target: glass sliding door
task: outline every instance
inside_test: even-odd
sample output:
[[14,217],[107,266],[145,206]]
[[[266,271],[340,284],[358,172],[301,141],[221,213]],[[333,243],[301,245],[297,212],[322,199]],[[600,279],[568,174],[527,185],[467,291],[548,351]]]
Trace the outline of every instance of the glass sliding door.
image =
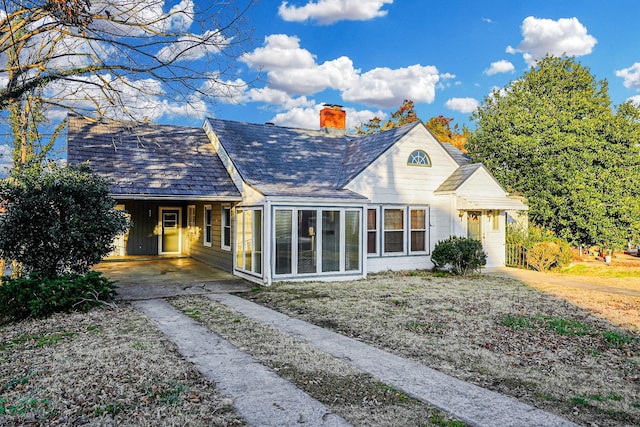
[[317,240],[316,236],[317,224],[317,210],[298,210],[298,233],[297,237],[298,245],[298,252],[297,269],[298,273],[315,273],[317,270],[316,262],[317,258]]
[[292,274],[292,256],[293,258],[292,247],[293,238],[292,231],[292,222],[293,214],[292,210],[275,210],[275,274]]
[[340,211],[332,211],[322,210],[322,271],[327,272],[340,271],[340,256],[341,252],[340,249],[341,245],[340,238]]
[[345,211],[345,253],[344,257],[345,261],[345,271],[356,271],[360,270],[360,211]]

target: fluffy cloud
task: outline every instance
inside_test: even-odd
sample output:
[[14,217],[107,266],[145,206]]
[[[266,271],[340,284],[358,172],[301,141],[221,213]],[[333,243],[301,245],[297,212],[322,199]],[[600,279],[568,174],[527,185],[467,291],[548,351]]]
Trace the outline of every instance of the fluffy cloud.
[[630,67],[620,70],[615,71],[616,76],[624,78],[624,86],[628,88],[632,88],[640,91],[640,62],[636,62]]
[[470,113],[476,110],[479,104],[477,100],[473,98],[452,98],[446,101],[445,106],[450,109],[456,111],[463,113]]
[[8,145],[4,144],[0,144],[0,179],[8,176],[11,168],[12,162],[12,148]]
[[[203,118],[207,113],[207,105],[198,95],[191,95],[180,101],[169,101],[163,98],[164,93],[160,82],[152,79],[131,80],[125,77],[118,77],[108,74],[76,78],[74,82],[68,81],[55,83],[47,87],[47,97],[59,99],[64,99],[64,105],[77,111],[97,111],[106,117],[116,119],[157,120],[161,117],[178,117]],[[67,109],[57,109],[50,112],[47,116],[52,120],[60,120],[66,115]]]
[[485,75],[495,75],[493,74],[512,72],[514,71],[514,65],[510,62],[506,60],[502,60],[495,62],[491,63],[489,69],[485,70]]
[[404,99],[410,99],[417,103],[422,102],[432,103],[435,98],[435,88],[439,78],[438,70],[433,66],[412,65],[408,67],[399,69],[377,68],[360,75],[355,84],[343,91],[342,96],[345,101],[358,102],[382,108],[389,108],[400,105]]
[[[319,114],[324,105],[317,104],[309,107],[297,107],[285,112],[277,114],[271,121],[277,125],[291,127],[307,129],[318,129],[320,124],[319,121]],[[366,122],[376,116],[383,119],[387,116],[382,111],[374,112],[367,110],[356,110],[352,108],[344,108],[347,119],[347,129],[354,129],[362,123]]]
[[91,10],[94,15],[108,17],[104,19],[94,19],[91,24],[91,28],[101,31],[105,31],[114,36],[138,36],[169,32],[180,33],[187,31],[191,26],[194,20],[194,0],[183,0],[172,7],[167,13],[164,9],[165,0],[98,0],[91,3]]
[[630,101],[635,104],[635,105],[640,106],[640,95],[636,95],[629,98],[628,101]]
[[301,21],[312,20],[325,25],[345,20],[368,20],[387,15],[388,11],[380,9],[386,4],[392,4],[394,0],[319,0],[316,2],[310,1],[306,5],[299,7],[293,6],[289,6],[286,1],[281,4],[278,11],[280,16],[286,21]]
[[157,53],[157,59],[163,62],[167,62],[189,60],[196,60],[204,57],[210,53],[216,54],[220,52],[229,45],[231,40],[225,37],[217,30],[209,30],[202,35],[191,34],[180,37],[175,43],[165,46]]
[[265,37],[265,45],[242,57],[243,61],[248,64],[250,68],[267,72],[267,88],[263,89],[263,93],[252,92],[252,100],[258,100],[265,96],[283,100],[287,103],[297,95],[308,96],[328,89],[339,90],[344,101],[361,103],[380,108],[390,108],[399,106],[404,99],[410,99],[417,103],[424,102],[430,103],[434,101],[436,86],[440,80],[452,79],[456,76],[449,73],[439,74],[437,68],[433,66],[414,65],[398,69],[378,68],[362,73],[360,69],[355,68],[351,59],[344,56],[318,64],[314,55],[307,50],[300,47],[299,37],[277,34]]
[[267,88],[255,88],[248,91],[246,98],[246,100],[253,102],[260,102],[277,106],[284,109],[290,109],[300,107],[311,107],[316,103],[312,100],[310,100],[305,96],[295,98],[283,91],[277,89]]
[[549,19],[541,19],[530,16],[525,18],[521,27],[523,39],[516,48],[509,46],[505,50],[509,53],[522,53],[525,60],[529,65],[534,65],[536,61],[548,54],[559,56],[563,55],[578,56],[589,54],[597,42],[595,38],[587,33],[586,27],[576,18],[563,18],[556,21]]

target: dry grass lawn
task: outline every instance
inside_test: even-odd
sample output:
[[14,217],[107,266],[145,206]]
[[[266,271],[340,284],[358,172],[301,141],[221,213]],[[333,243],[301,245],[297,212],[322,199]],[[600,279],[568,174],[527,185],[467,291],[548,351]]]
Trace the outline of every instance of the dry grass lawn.
[[[538,284],[534,287],[509,279],[484,275],[460,278],[424,272],[374,274],[364,281],[333,283],[281,283],[243,296],[288,314],[356,338],[454,376],[513,397],[586,426],[640,426],[640,337],[638,329],[640,298]],[[0,325],[0,425],[244,425],[229,400],[222,397],[211,382],[202,377],[144,317],[125,303],[117,310],[95,310],[85,314],[57,315],[47,319]],[[356,426],[459,426],[460,422],[389,387],[335,359],[203,297],[182,297],[171,300],[173,304],[344,416]],[[582,266],[561,273],[567,278],[620,288],[635,289],[640,270],[586,270]]]
[[[335,283],[283,283],[244,296],[290,315],[359,339],[459,378],[508,395],[538,407],[559,414],[583,425],[640,426],[640,337],[636,330],[622,328],[574,304],[513,280],[485,275],[464,278],[442,277],[426,271],[408,274],[390,273],[374,275],[363,281]],[[637,311],[640,299],[635,299]]]

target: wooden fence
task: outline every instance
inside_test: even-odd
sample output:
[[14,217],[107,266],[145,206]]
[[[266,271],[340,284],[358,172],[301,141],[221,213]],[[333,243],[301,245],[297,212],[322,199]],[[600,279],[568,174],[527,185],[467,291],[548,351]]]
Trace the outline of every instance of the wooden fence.
[[527,261],[527,248],[520,244],[513,244],[509,245],[506,245],[506,252],[505,265],[508,267],[513,267],[523,269],[529,269],[529,265]]

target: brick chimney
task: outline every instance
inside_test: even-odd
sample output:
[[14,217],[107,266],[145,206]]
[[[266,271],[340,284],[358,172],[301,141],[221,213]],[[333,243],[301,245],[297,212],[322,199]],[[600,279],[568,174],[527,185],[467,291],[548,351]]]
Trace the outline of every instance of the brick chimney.
[[324,104],[324,108],[320,112],[320,128],[327,130],[336,130],[345,133],[346,131],[346,113],[340,105],[328,104]]

